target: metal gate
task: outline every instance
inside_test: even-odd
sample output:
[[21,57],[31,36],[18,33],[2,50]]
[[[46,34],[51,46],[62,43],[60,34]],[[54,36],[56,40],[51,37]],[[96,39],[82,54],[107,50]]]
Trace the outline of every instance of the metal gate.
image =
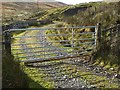
[[[34,28],[16,29],[12,29],[5,31],[7,37],[6,41],[10,43],[10,46],[12,51],[15,56],[19,58],[22,62],[27,63],[31,63],[42,62],[52,60],[59,60],[63,59],[70,58],[78,57],[82,55],[88,55],[92,54],[95,50],[97,45],[98,35],[99,35],[98,33],[99,27],[97,26],[80,26],[78,27],[69,27],[51,28]],[[15,34],[18,33],[20,34]]]

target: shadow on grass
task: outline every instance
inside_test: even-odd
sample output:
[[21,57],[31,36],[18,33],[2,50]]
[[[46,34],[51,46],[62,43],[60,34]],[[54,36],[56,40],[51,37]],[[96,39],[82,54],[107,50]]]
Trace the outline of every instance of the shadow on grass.
[[109,64],[110,66],[117,65],[118,67],[118,71],[120,71],[120,59],[119,61],[120,57],[119,52],[120,52],[119,45],[119,43],[114,43],[114,47],[111,47],[111,42],[109,41],[107,41],[103,39],[101,43],[100,44],[99,48],[95,54],[93,58],[93,62],[96,62],[96,60],[100,60],[98,62],[100,63],[98,63],[99,65],[102,61],[104,63],[103,67]]
[[[8,51],[3,51],[2,60],[2,86],[3,90],[5,88],[29,88],[30,86],[30,84],[34,84],[34,87],[41,88],[42,90],[46,90],[47,89],[43,87],[39,84],[30,79],[22,70],[18,61],[13,59],[15,58],[11,55],[7,53],[6,52]],[[28,83],[31,82],[33,83]]]

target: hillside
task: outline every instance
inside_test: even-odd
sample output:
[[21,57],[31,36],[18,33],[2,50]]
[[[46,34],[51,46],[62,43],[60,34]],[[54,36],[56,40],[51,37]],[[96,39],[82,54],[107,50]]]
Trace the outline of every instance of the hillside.
[[37,3],[33,2],[9,2],[5,3],[2,3],[2,7],[3,13],[2,11],[3,17],[3,22],[7,22],[7,23],[18,20],[22,20],[28,18],[34,14],[32,13],[34,13],[46,10],[60,7],[65,6],[66,6],[66,4],[58,2],[41,2]]
[[120,8],[120,4],[119,4],[120,2],[109,3],[103,2],[90,2],[92,3],[80,4],[72,6],[69,6],[65,7],[52,10],[47,11],[42,17],[37,16],[38,20],[44,19],[59,20],[67,23],[71,25],[77,26],[80,25],[78,26],[87,25],[95,25],[99,22],[102,23],[103,27],[106,28],[120,20],[120,14],[119,12]]
[[109,2],[119,2],[120,0],[104,0],[102,1]]
[[[99,48],[97,42],[96,44],[96,40],[98,40],[95,30],[99,30],[90,27],[84,28],[85,27],[79,28],[65,28],[71,26],[90,26],[97,25],[97,23],[101,23],[102,27],[98,29],[104,30],[104,28],[108,28],[114,26],[112,25],[120,22],[120,2],[109,3],[103,2],[94,2],[69,6],[59,2],[52,3],[48,3],[42,2],[44,3],[9,3],[3,4],[3,8],[10,8],[6,10],[10,12],[6,12],[3,9],[4,17],[8,18],[4,22],[10,23],[8,22],[20,20],[19,22],[24,23],[20,25],[24,28],[29,28],[29,30],[21,31],[16,31],[11,33],[11,47],[9,46],[4,50],[2,60],[3,58],[3,88],[39,88],[43,90],[54,89],[60,89],[64,88],[77,89],[83,88],[87,89],[94,88],[96,90],[99,88],[102,90],[115,88],[115,90],[120,88],[118,84],[120,80],[120,64],[119,60],[120,58],[119,54],[120,50],[119,45],[119,33],[115,32],[115,36],[110,33],[98,33],[102,36]],[[76,54],[81,56],[77,58],[69,58],[57,61],[52,61],[57,58],[55,57],[59,57],[57,60],[70,55]],[[34,28],[42,28],[44,30],[38,30]],[[115,44],[114,48],[111,42],[111,40]],[[12,56],[9,52],[9,48],[12,52]],[[84,52],[89,54],[88,56],[84,55]],[[23,27],[25,23],[29,26]],[[120,27],[115,28],[117,31]],[[41,63],[37,62],[40,59]],[[28,62],[35,62],[32,64]],[[11,24],[12,28],[14,24]],[[48,28],[45,31],[44,28]],[[49,62],[48,59],[52,59]],[[45,59],[48,62],[44,62]],[[28,63],[22,63],[26,61]],[[16,24],[18,22],[13,22]],[[21,28],[20,26],[16,28]],[[30,30],[32,28],[35,30]],[[66,27],[62,28],[59,27]],[[109,39],[106,41],[104,40]]]
[[[64,21],[72,25],[78,25],[82,26],[80,25],[86,25],[84,26],[89,25],[96,25],[97,23],[101,23],[103,28],[107,28],[114,24],[118,21],[120,20],[120,12],[119,14],[120,10],[120,2],[108,3],[103,2],[99,2],[97,3],[90,3],[85,5],[87,9],[83,10],[84,11],[79,10],[75,15],[71,16],[72,15],[67,16],[65,15],[63,19],[62,17],[62,21]],[[81,7],[81,6],[82,5],[78,6]],[[74,22],[75,21],[77,22]]]
[[[69,6],[65,7],[52,10],[46,11],[46,13],[42,16],[37,16],[38,20],[42,20],[46,19],[54,21],[60,21],[64,22],[64,23],[57,26],[57,27],[61,27],[76,26],[94,26],[98,24],[96,23],[101,23],[101,30],[103,30],[107,28],[111,27],[117,23],[119,24],[120,22],[120,2],[114,2],[110,3],[102,2],[90,2],[92,3],[80,4],[73,6]],[[109,59],[109,63],[113,64],[114,63],[112,62],[113,60],[116,65],[120,64],[120,63],[117,62],[118,59],[114,60],[112,59],[114,56],[110,59]],[[62,37],[64,41],[64,36],[56,36],[58,37],[52,38],[50,39],[53,40],[61,40],[61,37]],[[110,55],[108,51],[109,50],[105,50],[107,53],[108,57],[105,56],[105,58],[111,58],[108,56]],[[48,33],[52,34],[55,32],[49,32]],[[65,33],[64,31],[59,32],[61,33]],[[92,29],[90,30],[90,29],[86,31],[92,31]],[[104,47],[106,46],[104,42],[104,44],[103,48]],[[69,40],[70,37],[66,38]],[[118,58],[119,58],[119,56],[115,56]],[[106,59],[102,59],[105,61],[106,61]],[[70,33],[69,30],[67,33]],[[78,38],[81,38],[79,37],[75,36]]]

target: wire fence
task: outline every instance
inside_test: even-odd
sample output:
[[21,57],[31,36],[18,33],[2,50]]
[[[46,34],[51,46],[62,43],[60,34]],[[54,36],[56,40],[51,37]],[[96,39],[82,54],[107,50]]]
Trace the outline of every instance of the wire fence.
[[[119,56],[120,48],[120,24],[117,24],[109,28],[102,31],[102,37],[101,35],[102,40],[101,43],[101,47],[103,45],[104,48],[108,46],[107,50],[108,48],[108,50],[112,55]],[[105,47],[105,45],[106,45],[106,46]]]

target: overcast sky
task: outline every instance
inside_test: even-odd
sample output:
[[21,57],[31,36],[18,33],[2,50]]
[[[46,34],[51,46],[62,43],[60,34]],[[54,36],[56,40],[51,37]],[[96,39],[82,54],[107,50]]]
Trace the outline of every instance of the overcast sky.
[[86,2],[90,2],[99,1],[103,1],[101,0],[55,0],[58,1],[68,4],[77,4]]

